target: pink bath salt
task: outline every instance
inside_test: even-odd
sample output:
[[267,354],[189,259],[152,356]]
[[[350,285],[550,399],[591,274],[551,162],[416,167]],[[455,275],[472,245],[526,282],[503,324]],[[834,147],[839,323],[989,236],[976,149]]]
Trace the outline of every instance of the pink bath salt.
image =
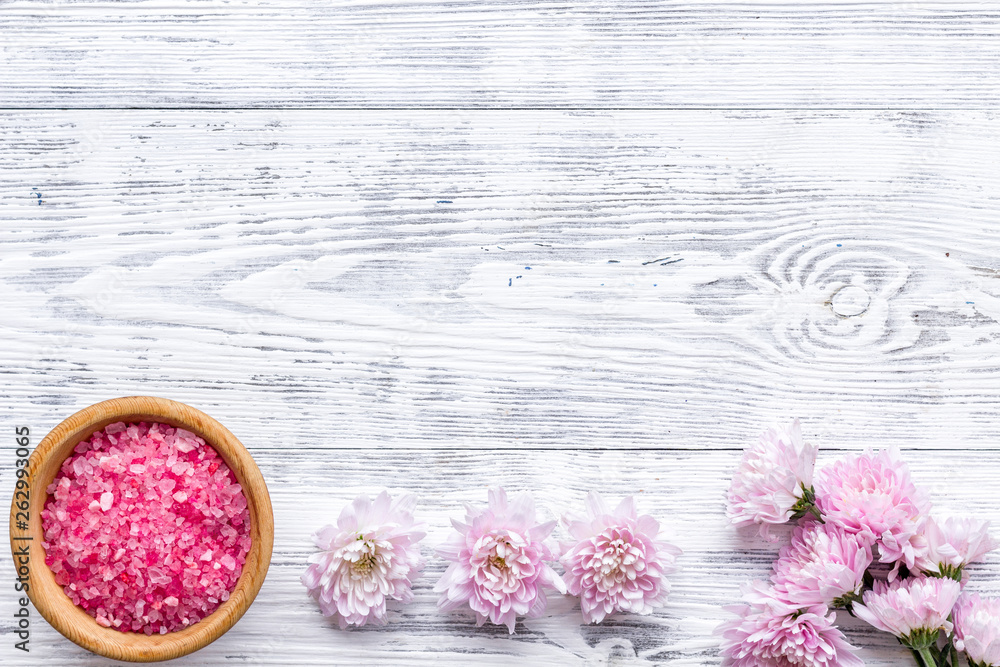
[[49,495],[42,513],[46,562],[67,595],[101,625],[122,631],[163,634],[184,628],[207,617],[229,597],[242,572],[251,543],[249,509],[241,487],[217,451],[194,434],[162,423],[114,423],[78,444],[47,490]]
[[176,444],[178,451],[185,453],[192,451],[205,442],[203,441],[192,433],[182,429],[177,429],[176,434],[177,439]]

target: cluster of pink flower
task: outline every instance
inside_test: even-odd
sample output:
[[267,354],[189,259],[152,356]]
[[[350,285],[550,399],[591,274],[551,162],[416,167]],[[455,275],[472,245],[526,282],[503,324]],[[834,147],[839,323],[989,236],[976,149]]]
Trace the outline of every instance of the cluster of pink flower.
[[[572,540],[557,545],[550,537],[557,521],[538,523],[533,499],[527,492],[509,500],[503,488],[490,490],[488,508],[466,507],[465,522],[452,520],[456,532],[437,552],[451,564],[433,589],[440,594],[439,608],[444,611],[467,607],[473,611],[478,624],[506,625],[512,634],[518,617],[538,617],[546,609],[548,591],[578,595],[586,622],[600,622],[609,614],[620,611],[646,615],[665,603],[669,586],[664,576],[672,572],[680,549],[658,538],[660,524],[649,515],[639,515],[631,496],[624,499],[612,512],[595,492],[587,497],[587,516],[565,515],[563,522]],[[373,501],[362,495],[342,511],[337,526],[325,526],[313,536],[321,551],[313,556],[301,581],[317,600],[324,615],[337,617],[340,627],[387,623],[387,601],[409,602],[412,598],[411,580],[423,566],[418,543],[424,536],[423,527],[413,520],[415,497],[407,494],[394,500],[384,491]],[[551,565],[558,560],[566,572],[561,577]]]
[[758,526],[762,535],[770,539],[769,527],[798,519],[789,544],[781,548],[769,582],[755,581],[744,589],[744,604],[728,608],[737,617],[721,625],[723,665],[737,667],[852,667],[864,665],[835,623],[837,609],[843,609],[883,631],[894,634],[922,667],[958,667],[958,652],[964,652],[973,667],[1000,667],[1000,602],[961,591],[968,578],[963,568],[999,545],[988,534],[989,522],[963,518],[934,519],[927,494],[912,483],[908,468],[894,449],[848,456],[814,473],[817,447],[803,443],[798,420],[789,427],[767,430],[756,444],[746,450],[728,493],[728,516],[735,526]]

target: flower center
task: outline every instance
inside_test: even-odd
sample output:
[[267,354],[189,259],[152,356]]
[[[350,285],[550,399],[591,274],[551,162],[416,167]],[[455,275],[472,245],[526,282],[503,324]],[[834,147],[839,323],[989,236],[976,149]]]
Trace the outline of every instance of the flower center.
[[619,538],[608,543],[604,551],[604,556],[601,563],[602,572],[607,575],[614,574],[621,570],[624,557],[629,548],[623,539]]
[[370,574],[373,568],[377,567],[379,559],[376,546],[374,541],[366,539],[364,535],[359,533],[357,539],[361,544],[357,545],[357,558],[352,564],[352,569],[354,573],[364,575]]
[[532,561],[529,542],[515,532],[504,530],[496,530],[485,534],[478,539],[472,551],[470,561],[474,579],[482,588],[483,594],[498,600],[521,589],[525,580],[529,580],[535,575],[536,569]]

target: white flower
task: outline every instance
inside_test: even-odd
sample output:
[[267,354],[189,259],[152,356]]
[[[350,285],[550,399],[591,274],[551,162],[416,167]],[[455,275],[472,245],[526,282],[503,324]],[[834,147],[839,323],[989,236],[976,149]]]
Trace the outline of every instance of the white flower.
[[341,628],[351,625],[364,626],[367,622],[386,624],[386,601],[393,600],[405,603],[412,600],[411,579],[423,565],[417,542],[424,537],[421,525],[415,524],[412,513],[417,498],[410,493],[394,500],[384,491],[372,502],[362,494],[341,512],[337,526],[327,525],[314,534],[315,542],[322,551],[310,557],[310,565],[302,577],[302,582],[317,600],[324,615],[337,617]]
[[924,572],[937,576],[950,577],[961,581],[964,566],[979,559],[998,545],[989,534],[990,522],[975,519],[951,517],[942,522],[930,518],[925,522],[922,532],[928,551],[916,559],[916,566]]
[[940,631],[951,632],[953,625],[948,619],[961,591],[959,583],[951,579],[931,578],[895,579],[892,583],[875,581],[872,589],[863,593],[863,604],[855,603],[852,609],[853,614],[880,630],[893,634],[907,646],[914,649],[925,648],[937,640]]
[[1000,599],[982,599],[976,594],[963,594],[954,608],[953,614],[956,638],[955,645],[957,649],[965,652],[973,667],[1000,667]]
[[799,421],[795,420],[790,426],[782,428],[774,427],[763,433],[757,443],[745,451],[740,465],[733,477],[728,496],[727,517],[738,527],[759,524],[761,534],[766,537],[770,525],[787,523],[794,515],[810,510],[812,503],[812,483],[817,447],[803,443]]

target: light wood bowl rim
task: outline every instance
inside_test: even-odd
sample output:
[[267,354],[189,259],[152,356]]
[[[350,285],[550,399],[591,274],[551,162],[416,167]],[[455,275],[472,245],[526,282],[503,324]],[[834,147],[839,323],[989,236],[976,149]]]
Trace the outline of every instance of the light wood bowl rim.
[[[59,632],[75,643],[95,653],[112,659],[136,662],[149,662],[172,659],[191,653],[211,643],[231,628],[247,610],[259,591],[269,567],[273,544],[273,514],[269,496],[262,474],[248,451],[232,433],[209,415],[177,401],[149,396],[130,396],[103,401],[80,410],[59,424],[41,440],[30,456],[28,466],[29,494],[29,530],[17,530],[15,521],[17,496],[12,497],[10,529],[11,548],[17,567],[17,550],[28,543],[30,565],[28,596],[40,614]],[[130,422],[155,421],[186,429],[200,436],[216,449],[233,471],[244,492],[250,510],[252,543],[242,573],[229,599],[203,620],[180,631],[150,636],[102,627],[66,595],[45,562],[41,513],[47,498],[46,489],[77,444],[96,431],[118,421]]]

